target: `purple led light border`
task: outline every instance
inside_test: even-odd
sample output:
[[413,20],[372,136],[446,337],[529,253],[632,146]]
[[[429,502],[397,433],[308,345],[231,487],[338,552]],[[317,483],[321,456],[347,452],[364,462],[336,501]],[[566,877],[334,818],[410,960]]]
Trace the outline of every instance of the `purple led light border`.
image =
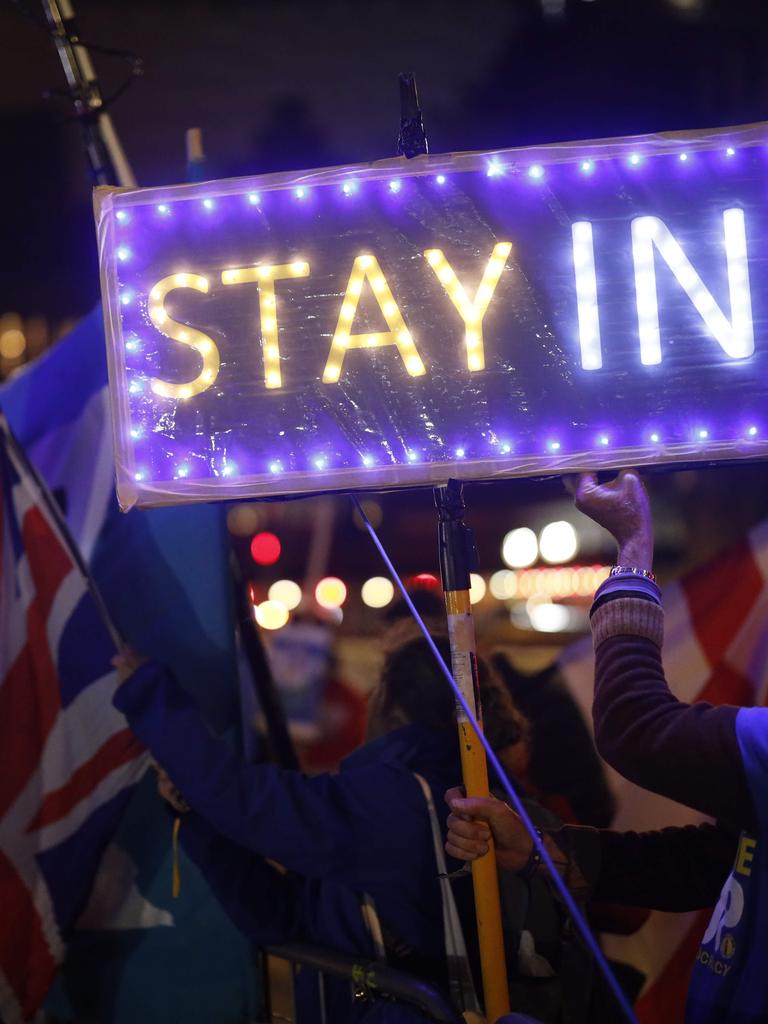
[[[367,468],[378,466],[380,470],[396,472],[399,468],[420,460],[440,466],[467,459],[467,446],[461,445],[452,449],[448,447],[431,459],[424,459],[424,454],[409,448],[402,459],[383,461],[370,453],[359,454],[359,461]],[[311,470],[347,473],[354,470],[355,466],[338,464],[331,454],[317,454],[306,460],[304,467],[294,468],[286,467],[282,459],[270,459],[267,469],[272,474],[300,474]],[[551,437],[540,449],[550,454],[563,452],[562,459],[590,457],[596,447],[608,448],[614,446],[623,452],[627,451],[640,452],[640,448],[628,449],[626,445],[615,445],[610,435],[605,432],[597,435],[593,448],[578,450],[567,457],[561,441]],[[697,450],[704,449],[722,453],[724,442],[712,437],[710,429],[697,426],[690,431],[690,445]],[[665,443],[657,431],[644,434],[651,445],[694,457],[695,453],[688,446]],[[497,459],[515,451],[515,458],[524,457],[533,460],[538,456],[535,450],[529,451],[506,441],[498,443]],[[200,454],[192,455],[188,453],[174,462],[173,478],[190,476],[192,472],[191,458],[201,459]],[[239,469],[233,460],[228,463],[224,454],[222,465],[208,478],[239,476]],[[742,429],[739,448],[759,437],[760,431],[757,425],[751,423]],[[141,441],[145,434],[141,427],[133,427],[128,431],[133,440]],[[473,458],[470,453],[469,464],[490,464],[490,458],[477,455]],[[244,481],[258,479],[260,473],[244,475]],[[156,483],[167,483],[166,478],[151,477]],[[144,470],[141,478],[150,479]],[[732,439],[724,445],[735,445]],[[178,472],[182,467],[187,467],[183,472]]]
[[[591,450],[559,456],[556,461],[550,456],[507,459],[461,459],[430,464],[418,458],[397,465],[336,469],[329,466],[323,470],[322,486],[316,472],[267,468],[264,473],[245,473],[227,480],[227,499],[287,496],[422,486],[434,486],[460,474],[462,480],[475,481],[524,476],[549,476],[592,471],[596,469],[594,454]],[[739,444],[711,442],[707,446],[700,443],[669,445],[649,443],[643,447],[615,449],[620,458],[599,467],[606,469],[630,464],[639,467],[670,464],[673,459],[685,465],[718,461],[754,459],[756,449],[760,449],[758,458],[768,458],[768,442],[758,436],[747,436]],[[176,498],[202,502],[222,497],[215,478],[164,479],[157,484],[141,469],[142,493],[156,497],[152,505],[174,504]],[[415,466],[419,468],[419,481],[413,482],[407,471]]]
[[[487,168],[489,160],[497,163],[502,177],[509,171],[526,172],[531,166],[542,166],[548,173],[553,167],[586,161],[594,166],[614,160],[626,160],[626,150],[630,143],[636,143],[635,154],[640,165],[651,157],[678,156],[683,152],[689,159],[697,152],[721,153],[726,158],[737,158],[739,150],[757,147],[766,143],[764,127],[751,125],[703,132],[685,132],[612,139],[577,143],[560,143],[497,151],[492,154],[474,153],[453,154],[424,158],[416,168],[403,158],[367,166],[357,165],[313,171],[279,173],[244,179],[230,179],[218,183],[217,196],[246,194],[257,189],[242,182],[263,182],[265,193],[285,187],[289,181],[295,189],[302,189],[302,199],[317,185],[341,185],[353,175],[356,187],[368,181],[376,181],[392,172],[379,170],[380,165],[396,168],[409,178],[429,175],[441,179],[437,184],[446,185],[448,178],[445,170],[434,170],[444,164],[453,173],[479,169],[479,160]],[[143,201],[132,199],[138,192],[162,195],[170,190],[185,192],[184,199],[192,198],[193,189],[204,200],[204,191],[211,192],[210,183],[199,185],[175,186],[161,186],[124,193],[121,199],[119,216],[128,217],[131,205],[143,205]]]
[[[547,164],[537,162],[525,165],[513,161],[503,163],[504,153],[497,153],[489,160],[483,155],[485,177],[540,183],[546,181],[555,168],[570,169],[576,166],[583,175],[591,175],[603,166],[620,165],[636,170],[642,167],[649,160],[672,157],[682,163],[690,162],[693,155],[689,150],[691,143],[688,138],[651,152],[638,151],[622,156],[601,154],[586,156],[575,153],[566,159],[560,159]],[[301,201],[311,198],[313,187],[339,189],[347,198],[356,195],[365,184],[379,184],[382,179],[378,176],[367,178],[345,178],[341,181],[320,180],[316,185],[303,184],[292,186],[294,198]],[[438,186],[446,186],[449,177],[442,172],[435,175],[431,171],[409,168],[402,171],[401,176],[387,180],[388,191],[397,196],[402,191],[403,179],[418,178],[430,175]],[[246,185],[242,191],[226,192],[227,197],[246,199],[252,206],[261,207],[263,201],[268,199],[271,192],[283,189],[264,187],[263,192]],[[738,155],[738,148],[730,146],[702,147],[696,151],[734,158]],[[217,199],[222,198],[217,192],[216,197],[208,196],[199,200],[207,213],[216,210]],[[115,215],[123,227],[130,225],[130,215],[127,208],[119,208]],[[171,203],[159,203],[154,206],[157,211],[169,216],[173,211]],[[760,143],[748,139],[738,147],[744,149],[756,148]],[[453,174],[477,170],[477,166],[452,170]],[[178,201],[187,202],[191,197],[185,196]],[[548,147],[541,147],[541,152],[545,152]],[[553,151],[562,147],[552,146]],[[510,154],[519,152],[511,149]],[[733,134],[735,129],[726,133]]]

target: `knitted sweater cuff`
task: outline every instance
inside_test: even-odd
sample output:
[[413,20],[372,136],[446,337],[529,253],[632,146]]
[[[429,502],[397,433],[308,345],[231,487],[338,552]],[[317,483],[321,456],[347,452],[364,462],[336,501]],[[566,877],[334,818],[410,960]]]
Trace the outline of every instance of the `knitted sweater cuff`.
[[654,602],[636,597],[621,597],[608,601],[594,610],[591,617],[591,624],[595,649],[610,637],[621,635],[631,635],[645,637],[661,648],[663,640],[663,609]]

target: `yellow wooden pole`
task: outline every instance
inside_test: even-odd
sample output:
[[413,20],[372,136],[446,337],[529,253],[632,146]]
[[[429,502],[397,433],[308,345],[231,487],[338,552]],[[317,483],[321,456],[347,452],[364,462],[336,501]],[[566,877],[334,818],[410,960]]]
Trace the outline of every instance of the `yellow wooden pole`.
[[[434,489],[440,520],[440,558],[449,632],[453,675],[469,707],[482,728],[482,710],[479,691],[474,624],[469,594],[470,582],[469,571],[474,553],[471,533],[463,523],[464,507],[461,484],[450,480],[447,486]],[[495,851],[491,843],[490,853],[472,863],[472,872],[486,1018],[493,1023],[510,1010]],[[489,796],[487,764],[485,752],[462,708],[457,701],[457,717],[464,787],[468,796]]]

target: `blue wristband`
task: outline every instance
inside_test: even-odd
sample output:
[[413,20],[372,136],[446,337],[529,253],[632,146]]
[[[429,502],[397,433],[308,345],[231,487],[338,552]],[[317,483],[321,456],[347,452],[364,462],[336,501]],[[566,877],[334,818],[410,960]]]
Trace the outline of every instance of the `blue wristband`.
[[596,591],[593,602],[592,611],[600,604],[615,597],[621,596],[634,597],[652,601],[661,606],[661,591],[657,584],[649,578],[632,573],[609,576]]

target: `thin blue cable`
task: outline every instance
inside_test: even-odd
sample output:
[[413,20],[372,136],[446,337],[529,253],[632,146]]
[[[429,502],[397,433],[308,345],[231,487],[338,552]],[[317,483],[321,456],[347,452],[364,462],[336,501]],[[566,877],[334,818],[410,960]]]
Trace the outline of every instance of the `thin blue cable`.
[[526,810],[474,716],[452,674],[407,592],[404,584],[356,496],[352,493],[351,497],[356,509],[408,607],[425,638],[443,674],[453,690],[457,700],[460,704],[511,802],[529,834],[542,862],[546,867],[577,928],[590,951],[599,969],[617,1001],[627,1021],[631,1024],[638,1024],[636,1016],[624,993],[609,966],[594,936],[535,830]]

